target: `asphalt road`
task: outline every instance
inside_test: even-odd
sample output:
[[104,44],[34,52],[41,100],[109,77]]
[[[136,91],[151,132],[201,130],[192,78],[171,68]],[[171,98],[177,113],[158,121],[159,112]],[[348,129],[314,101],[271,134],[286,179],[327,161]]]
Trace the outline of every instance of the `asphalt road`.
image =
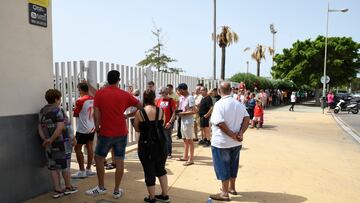
[[352,128],[359,137],[360,135],[360,113],[356,114],[349,113],[349,114],[346,112],[340,112],[337,114],[334,115],[338,117],[336,118],[340,118],[341,120]]

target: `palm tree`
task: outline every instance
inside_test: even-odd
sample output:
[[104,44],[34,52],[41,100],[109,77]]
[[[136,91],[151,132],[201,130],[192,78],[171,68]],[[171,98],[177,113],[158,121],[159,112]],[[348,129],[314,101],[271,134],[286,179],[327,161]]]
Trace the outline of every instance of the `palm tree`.
[[[257,76],[260,76],[260,68],[261,60],[266,58],[265,57],[266,47],[258,44],[254,51],[251,55],[252,59],[254,59],[257,63]],[[268,51],[270,55],[273,55],[274,53],[274,49],[272,47],[268,47]],[[244,52],[251,49],[248,47],[244,49]]]
[[226,51],[226,47],[230,46],[232,43],[236,43],[238,41],[238,37],[237,33],[233,32],[229,26],[222,26],[221,29],[222,30],[221,33],[217,34],[216,37],[216,41],[221,49],[222,50],[221,65],[221,79],[224,80],[225,78],[225,65]]

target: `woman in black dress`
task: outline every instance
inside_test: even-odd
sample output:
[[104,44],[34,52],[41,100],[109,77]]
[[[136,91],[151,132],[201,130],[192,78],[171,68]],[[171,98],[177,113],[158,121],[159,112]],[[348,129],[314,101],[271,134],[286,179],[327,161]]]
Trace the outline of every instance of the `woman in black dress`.
[[[138,145],[138,155],[144,170],[145,180],[149,196],[144,198],[144,201],[152,203],[157,201],[166,202],[170,202],[169,196],[167,195],[168,187],[167,173],[165,168],[165,164],[167,157],[166,139],[163,133],[164,120],[165,120],[163,111],[155,105],[155,92],[151,90],[146,90],[143,95],[144,108],[138,111],[135,116],[134,126],[136,131],[140,132],[140,135]],[[155,195],[155,185],[156,177],[158,177],[161,186],[162,192],[160,195]]]

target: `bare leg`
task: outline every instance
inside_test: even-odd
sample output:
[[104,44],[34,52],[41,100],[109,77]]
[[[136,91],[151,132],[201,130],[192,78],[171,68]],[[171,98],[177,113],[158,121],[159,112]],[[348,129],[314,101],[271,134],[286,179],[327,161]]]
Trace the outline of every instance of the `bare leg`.
[[115,186],[114,190],[116,191],[120,189],[119,188],[123,175],[124,171],[124,160],[119,159],[115,159],[116,168],[115,177]]
[[204,137],[208,140],[210,141],[210,128],[209,127],[205,127],[204,130]]
[[61,191],[62,189],[61,190],[60,179],[60,172],[56,170],[51,170],[50,172],[52,180],[54,185],[54,189],[57,191]]
[[235,186],[236,178],[230,178],[230,184],[229,191],[231,192],[235,192],[236,190]]
[[194,160],[194,143],[192,139],[188,139],[190,140],[186,140],[188,141],[188,145],[190,149],[190,155],[189,162],[193,162]]
[[184,139],[184,152],[183,159],[187,159],[186,160],[190,157],[188,155],[189,149],[188,143],[187,139]]
[[84,158],[82,150],[82,144],[76,144],[74,148],[76,153],[76,157],[78,162],[79,168],[82,171],[86,170],[84,168]]
[[86,156],[88,156],[86,169],[90,169],[91,167],[92,161],[94,157],[93,146],[93,142],[91,141],[89,141],[86,145],[88,155]]
[[159,180],[162,191],[162,195],[165,196],[167,195],[168,189],[168,182],[167,175],[162,175],[164,176],[159,177]]
[[64,179],[65,185],[66,188],[70,188],[71,186],[70,170],[70,169],[67,170],[63,171],[62,170],[62,175]]
[[198,139],[198,127],[196,119],[194,119],[194,129],[195,139]]
[[149,194],[149,198],[152,199],[156,198],[155,197],[155,186],[148,186],[147,189]]
[[96,168],[98,180],[98,185],[100,188],[104,188],[104,172],[105,174],[104,167],[104,162],[105,158],[104,157],[96,156],[95,157]]
[[222,181],[222,195],[224,196],[228,196],[229,189],[229,185],[230,179]]
[[111,159],[113,164],[115,164],[116,160],[115,161],[114,148],[111,149],[111,154],[112,158]]

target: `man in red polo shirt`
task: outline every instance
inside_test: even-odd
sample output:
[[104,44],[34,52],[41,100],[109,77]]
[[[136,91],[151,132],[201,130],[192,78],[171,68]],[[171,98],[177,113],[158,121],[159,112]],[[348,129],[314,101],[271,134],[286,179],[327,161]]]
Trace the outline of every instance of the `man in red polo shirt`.
[[115,70],[111,70],[107,76],[108,86],[105,87],[97,91],[94,98],[94,114],[95,128],[98,135],[98,139],[95,154],[95,158],[98,181],[98,186],[97,186],[84,192],[88,195],[96,195],[105,194],[107,191],[104,185],[104,162],[109,150],[113,147],[114,151],[116,168],[115,179],[114,198],[119,198],[122,196],[123,190],[119,188],[124,170],[124,166],[125,150],[127,142],[127,138],[128,130],[126,124],[125,118],[131,115],[124,116],[124,113],[127,108],[133,106],[138,108],[142,108],[143,104],[129,93],[122,90],[118,87],[120,79],[120,73]]

